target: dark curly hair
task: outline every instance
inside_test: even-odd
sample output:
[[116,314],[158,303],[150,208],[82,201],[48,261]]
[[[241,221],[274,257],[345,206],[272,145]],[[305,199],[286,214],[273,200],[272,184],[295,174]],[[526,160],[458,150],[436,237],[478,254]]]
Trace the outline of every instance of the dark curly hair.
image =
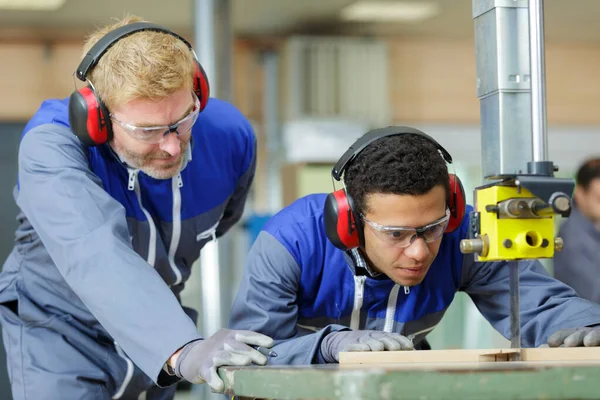
[[580,167],[576,175],[576,183],[580,186],[586,191],[588,190],[593,180],[600,178],[600,158],[592,158],[586,160]]
[[366,196],[375,193],[386,193],[402,195],[422,195],[427,193],[437,185],[442,185],[446,192],[448,200],[450,194],[448,171],[445,161],[434,144],[422,136],[411,134],[404,134],[384,137],[375,141],[365,148],[348,166],[345,171],[344,180],[348,192],[354,201],[355,211],[366,213]]

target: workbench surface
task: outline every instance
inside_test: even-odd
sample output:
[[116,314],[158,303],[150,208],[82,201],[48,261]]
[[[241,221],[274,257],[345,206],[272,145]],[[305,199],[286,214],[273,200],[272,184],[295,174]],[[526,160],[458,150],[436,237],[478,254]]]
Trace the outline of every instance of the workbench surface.
[[276,399],[411,399],[427,400],[444,399],[600,399],[600,362],[482,362],[478,363],[413,364],[357,365],[340,366],[336,364],[308,366],[224,367],[218,371],[225,382],[227,393],[241,398]]

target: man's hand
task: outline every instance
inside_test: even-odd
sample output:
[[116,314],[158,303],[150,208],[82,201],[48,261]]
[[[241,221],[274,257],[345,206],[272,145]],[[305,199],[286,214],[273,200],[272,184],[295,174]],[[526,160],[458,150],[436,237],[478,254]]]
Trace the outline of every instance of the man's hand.
[[590,347],[600,346],[600,327],[585,327],[583,328],[559,330],[549,337],[547,341],[549,347],[579,347],[583,346]]
[[324,337],[321,343],[320,350],[324,360],[328,363],[332,363],[339,362],[339,353],[343,351],[381,351],[386,350],[390,351],[405,350],[410,350],[414,349],[413,343],[407,338],[397,333],[389,333],[380,331],[366,330],[361,331],[347,331],[333,332]]
[[183,378],[192,383],[206,383],[216,392],[222,392],[224,388],[224,383],[216,373],[219,366],[242,366],[252,364],[265,365],[268,361],[266,357],[249,345],[271,348],[274,344],[273,338],[251,331],[222,329],[208,339],[194,341],[183,347],[177,356],[175,368],[175,373],[178,377]]

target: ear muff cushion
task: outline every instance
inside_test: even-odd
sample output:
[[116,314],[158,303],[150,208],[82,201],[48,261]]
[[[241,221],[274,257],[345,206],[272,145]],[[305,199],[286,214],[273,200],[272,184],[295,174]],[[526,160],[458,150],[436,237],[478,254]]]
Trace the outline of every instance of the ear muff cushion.
[[355,231],[358,236],[358,242],[353,248],[360,245],[364,245],[364,229],[361,217],[357,212],[358,209],[356,205],[352,196],[344,190],[345,196],[349,205],[351,212],[351,216],[353,220],[353,226]]
[[446,229],[446,234],[455,231],[460,225],[466,213],[466,199],[463,185],[458,176],[449,173],[450,195],[449,205],[450,211],[450,218],[449,223]]
[[109,120],[107,119],[109,114],[105,106],[100,102],[92,89],[88,87],[86,87],[72,93],[70,97],[69,106],[69,122],[72,130],[82,143],[89,146],[99,145],[108,142],[112,137],[112,128]]
[[354,216],[344,190],[342,189],[329,194],[326,199],[324,207],[324,220],[326,235],[333,245],[340,249],[345,251],[355,248],[359,246],[359,238],[354,219]]
[[200,102],[200,111],[202,111],[206,106],[210,97],[210,88],[207,76],[204,70],[201,65],[197,62],[195,62],[194,87],[194,91]]

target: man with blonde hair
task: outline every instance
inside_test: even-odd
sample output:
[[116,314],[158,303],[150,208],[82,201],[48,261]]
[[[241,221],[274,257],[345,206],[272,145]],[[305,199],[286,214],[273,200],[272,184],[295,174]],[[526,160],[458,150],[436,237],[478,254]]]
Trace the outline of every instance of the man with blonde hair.
[[132,16],[94,33],[85,44],[84,55],[75,75],[87,84],[64,100],[46,100],[24,129],[19,150],[19,173],[14,195],[20,210],[14,248],[0,273],[0,315],[14,400],[31,399],[137,398],[144,392],[147,399],[174,398],[175,383],[182,378],[194,383],[207,382],[215,392],[224,389],[216,369],[222,365],[266,364],[267,358],[251,346],[272,347],[272,338],[249,331],[222,330],[204,340],[195,327],[196,311],[180,306],[180,293],[204,244],[224,234],[241,216],[255,171],[256,141],[250,124],[231,104],[209,97],[209,85],[190,44],[174,32]]

